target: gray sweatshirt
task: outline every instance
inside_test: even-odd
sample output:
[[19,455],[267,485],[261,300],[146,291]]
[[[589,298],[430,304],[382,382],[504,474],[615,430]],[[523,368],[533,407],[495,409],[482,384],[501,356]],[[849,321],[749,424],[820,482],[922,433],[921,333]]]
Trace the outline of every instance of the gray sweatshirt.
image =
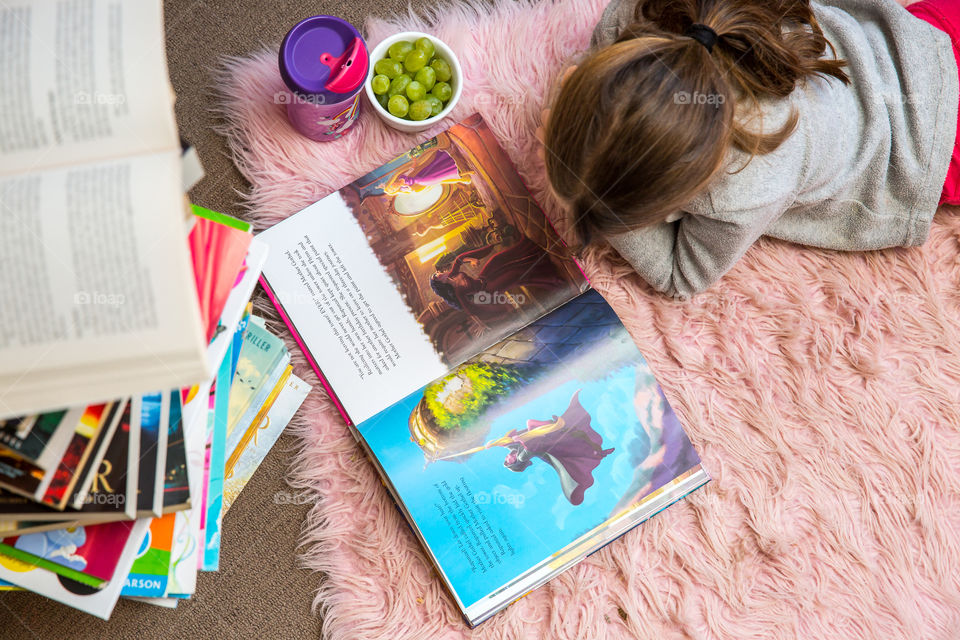
[[[659,292],[685,298],[708,288],[734,265],[761,235],[812,246],[845,251],[860,251],[922,244],[926,239],[945,179],[957,132],[958,72],[949,36],[904,10],[892,0],[827,0],[812,5],[818,22],[839,56],[848,62],[849,86],[833,78],[809,78],[785,99],[769,101],[762,106],[764,130],[776,131],[795,107],[800,118],[794,133],[774,152],[749,159],[736,149],[729,152],[728,168],[674,220],[607,238],[611,245]],[[609,45],[632,19],[635,0],[614,0],[595,29],[594,46]]]

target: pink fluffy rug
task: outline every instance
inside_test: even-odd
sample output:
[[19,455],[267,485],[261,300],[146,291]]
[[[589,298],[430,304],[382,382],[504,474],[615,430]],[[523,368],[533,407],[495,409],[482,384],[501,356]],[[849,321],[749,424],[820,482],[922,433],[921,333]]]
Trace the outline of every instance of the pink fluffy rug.
[[[652,365],[715,481],[472,631],[467,629],[378,479],[324,394],[317,390],[306,402],[296,426],[303,442],[294,464],[293,483],[317,498],[303,536],[303,562],[325,576],[316,600],[329,639],[484,638],[516,639],[691,638],[956,638],[960,621],[960,213],[940,211],[924,248],[844,255],[763,240],[708,294],[678,303],[655,294],[613,256],[597,253],[587,258],[586,273],[617,310]],[[494,7],[459,5],[425,18],[411,15],[366,25],[370,44],[399,29],[432,31],[456,49],[466,71],[466,91],[455,118],[480,111],[552,215],[559,209],[544,191],[545,178],[533,136],[545,98],[562,63],[585,48],[603,3],[598,0],[535,3],[499,2]],[[224,128],[237,164],[254,186],[247,198],[252,219],[262,230],[427,137],[392,133],[367,112],[351,135],[331,144],[311,143],[292,132],[273,97],[282,87],[273,50],[229,61],[222,72]],[[296,373],[317,383],[301,356]]]

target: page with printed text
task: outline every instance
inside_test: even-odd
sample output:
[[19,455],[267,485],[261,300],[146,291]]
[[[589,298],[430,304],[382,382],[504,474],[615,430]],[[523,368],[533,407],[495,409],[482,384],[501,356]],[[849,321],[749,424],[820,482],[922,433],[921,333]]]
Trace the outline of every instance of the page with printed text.
[[167,75],[161,1],[119,2],[115,0],[8,0],[0,8],[0,174],[36,172],[46,168],[180,148],[172,107],[174,98]]

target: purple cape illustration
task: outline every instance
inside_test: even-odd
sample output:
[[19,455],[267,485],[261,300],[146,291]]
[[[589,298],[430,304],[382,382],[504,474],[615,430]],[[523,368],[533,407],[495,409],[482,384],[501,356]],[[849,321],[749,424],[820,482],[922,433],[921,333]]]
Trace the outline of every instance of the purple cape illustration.
[[383,185],[383,191],[388,195],[399,195],[403,193],[414,193],[439,184],[464,183],[470,181],[469,177],[461,174],[454,158],[447,151],[441,150],[436,152],[426,164],[413,172],[399,174]]
[[602,449],[602,436],[590,426],[591,415],[579,404],[579,389],[572,397],[568,408],[561,417],[553,416],[552,421],[528,420],[526,430],[511,430],[501,441],[510,440],[502,445],[510,449],[504,461],[504,466],[516,472],[522,472],[532,464],[532,458],[539,458],[551,465],[558,474],[563,492],[572,505],[582,504],[585,491],[594,484],[593,471],[607,455],[613,452],[614,448]]
[[446,180],[456,179],[460,177],[459,169],[455,161],[449,153],[441,150],[435,153],[429,162],[414,174],[410,175],[404,174],[400,176],[407,184],[412,185],[417,184],[425,187],[444,182]]
[[[700,459],[659,384],[657,384],[657,391],[662,403],[664,410],[660,443],[664,449],[663,458],[652,474],[650,482],[650,492],[667,484],[679,475],[700,464]],[[656,452],[656,447],[651,446],[651,453]]]

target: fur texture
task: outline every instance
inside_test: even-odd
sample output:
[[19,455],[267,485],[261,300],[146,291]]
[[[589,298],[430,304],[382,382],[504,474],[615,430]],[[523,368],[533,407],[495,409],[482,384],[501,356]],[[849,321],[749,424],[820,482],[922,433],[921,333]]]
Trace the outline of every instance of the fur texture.
[[[316,499],[303,533],[303,563],[324,576],[316,601],[329,640],[425,638],[582,639],[627,638],[877,638],[950,638],[960,626],[960,312],[960,215],[941,209],[924,248],[845,255],[763,240],[712,290],[684,303],[657,295],[607,250],[586,255],[586,273],[619,313],[656,372],[715,481],[473,630],[468,630],[374,472],[322,390],[309,396],[294,426],[303,442],[293,461],[291,483]],[[551,216],[561,210],[547,192],[534,134],[554,79],[567,61],[584,49],[604,3],[599,0],[532,3],[501,0],[493,6],[458,4],[426,16],[408,15],[365,25],[371,46],[390,33],[410,29],[429,31],[454,46],[466,71],[466,90],[455,115],[438,130],[475,111],[481,112]],[[308,141],[292,131],[273,95],[282,89],[274,49],[227,61],[218,78],[224,127],[235,161],[254,187],[246,197],[251,220],[262,230],[432,135],[407,136],[384,127],[368,109],[350,135],[326,145]],[[315,377],[295,348],[296,373],[315,384]]]

